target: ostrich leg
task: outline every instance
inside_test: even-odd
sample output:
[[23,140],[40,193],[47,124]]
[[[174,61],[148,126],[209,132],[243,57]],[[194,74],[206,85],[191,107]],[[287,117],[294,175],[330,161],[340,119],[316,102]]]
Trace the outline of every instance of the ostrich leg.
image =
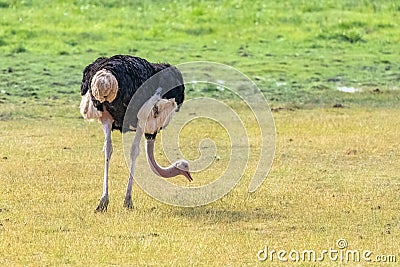
[[139,148],[141,138],[143,134],[143,132],[141,128],[137,125],[136,133],[131,147],[130,154],[131,163],[130,166],[130,170],[127,187],[125,199],[124,203],[124,207],[130,209],[133,207],[132,200],[132,188],[134,177],[135,162],[140,152],[140,146]]
[[102,212],[107,210],[108,202],[109,204],[108,185],[108,173],[110,160],[113,150],[111,138],[111,134],[112,126],[113,121],[111,115],[106,111],[104,111],[101,120],[103,127],[105,138],[103,149],[105,156],[104,177],[103,188],[103,192],[98,206],[96,209],[97,212]]

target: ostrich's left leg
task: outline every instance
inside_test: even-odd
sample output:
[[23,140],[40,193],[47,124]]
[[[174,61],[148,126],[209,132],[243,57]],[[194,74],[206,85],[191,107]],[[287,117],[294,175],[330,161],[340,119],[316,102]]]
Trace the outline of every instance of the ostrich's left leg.
[[104,111],[101,120],[103,127],[105,138],[103,150],[105,155],[104,175],[103,188],[103,192],[98,206],[96,209],[97,212],[102,212],[107,210],[108,205],[109,201],[108,188],[108,176],[109,164],[113,150],[112,144],[111,137],[112,126],[113,120],[110,114],[106,111]]
[[130,170],[127,187],[126,194],[124,202],[124,207],[130,209],[133,207],[132,198],[132,188],[134,179],[134,175],[135,163],[138,156],[140,152],[140,141],[143,134],[143,132],[139,125],[137,127],[135,136],[131,147],[130,154],[130,159],[131,161],[130,166]]

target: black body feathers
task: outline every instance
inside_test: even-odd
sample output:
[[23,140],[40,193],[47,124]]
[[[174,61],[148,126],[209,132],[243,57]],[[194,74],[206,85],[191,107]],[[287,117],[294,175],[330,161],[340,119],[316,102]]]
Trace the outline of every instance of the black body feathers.
[[[165,63],[157,64],[148,62],[147,60],[137,57],[125,55],[116,55],[109,58],[101,57],[97,59],[86,67],[83,72],[83,76],[81,86],[81,96],[85,95],[88,91],[91,93],[91,84],[93,76],[101,69],[105,69],[111,72],[115,77],[118,82],[118,90],[116,98],[111,102],[104,101],[102,104],[91,95],[91,98],[95,107],[100,111],[104,111],[104,106],[114,119],[113,128],[122,131],[129,129],[122,129],[125,114],[131,99],[135,96],[135,101],[133,106],[132,112],[137,112],[144,103],[154,94],[155,90],[159,87],[163,89],[162,94],[162,98],[169,99],[174,98],[179,108],[184,101],[184,88],[182,75],[178,69]],[[140,96],[135,94],[139,87],[143,85],[148,79],[158,73],[157,79],[151,81]],[[136,127],[137,120],[135,118],[131,126]]]

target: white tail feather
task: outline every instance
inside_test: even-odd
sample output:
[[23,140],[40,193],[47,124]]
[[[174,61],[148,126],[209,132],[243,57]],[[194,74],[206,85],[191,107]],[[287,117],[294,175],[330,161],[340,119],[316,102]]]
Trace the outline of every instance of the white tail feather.
[[110,103],[116,98],[118,90],[118,82],[113,74],[109,71],[105,69],[101,69],[100,71],[96,72],[92,79],[91,86],[92,93],[95,99],[102,103],[106,101],[110,102]]
[[102,116],[102,112],[96,109],[96,107],[94,107],[89,91],[88,91],[82,98],[80,105],[80,112],[83,117],[88,120],[91,121],[98,119]]

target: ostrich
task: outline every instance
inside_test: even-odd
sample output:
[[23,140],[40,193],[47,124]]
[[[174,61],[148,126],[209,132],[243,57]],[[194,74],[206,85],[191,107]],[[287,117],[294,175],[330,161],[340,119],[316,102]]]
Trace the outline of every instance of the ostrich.
[[[182,175],[192,182],[192,178],[187,161],[182,159],[177,161],[167,168],[160,167],[154,159],[154,143],[158,132],[168,124],[174,111],[178,111],[184,100],[184,88],[182,76],[178,69],[165,63],[157,64],[151,63],[144,59],[137,57],[125,55],[116,55],[109,58],[103,57],[98,58],[84,69],[81,87],[81,95],[80,112],[84,118],[91,121],[98,120],[102,123],[105,137],[103,149],[105,156],[103,190],[96,212],[106,211],[109,203],[108,184],[108,173],[110,160],[113,150],[111,138],[111,131],[116,130],[123,132],[132,130],[136,132],[130,151],[130,170],[124,203],[125,207],[132,208],[132,189],[135,165],[140,150],[139,146],[141,138],[144,132],[147,144],[146,154],[150,168],[156,175],[166,178]],[[123,125],[125,114],[133,117],[128,128]],[[149,80],[149,85],[138,91],[141,86],[153,75],[158,78]],[[131,99],[136,101],[130,104]],[[163,88],[169,91],[163,92]]]

